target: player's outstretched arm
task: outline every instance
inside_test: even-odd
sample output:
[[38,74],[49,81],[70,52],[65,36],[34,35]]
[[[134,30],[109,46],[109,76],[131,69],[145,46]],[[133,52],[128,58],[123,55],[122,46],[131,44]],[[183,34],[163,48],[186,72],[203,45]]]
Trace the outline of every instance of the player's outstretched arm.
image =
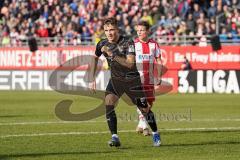
[[161,81],[162,76],[161,78],[162,74],[162,64],[161,57],[157,57],[159,58],[156,58],[156,62],[157,72],[157,79],[158,85],[160,85],[162,80]]
[[95,81],[96,77],[96,73],[98,61],[99,57],[94,57],[93,60],[92,64],[90,66],[90,74],[89,72],[90,78],[89,76],[90,84],[89,82],[90,86],[89,87],[91,91],[95,92],[96,88],[96,79]]

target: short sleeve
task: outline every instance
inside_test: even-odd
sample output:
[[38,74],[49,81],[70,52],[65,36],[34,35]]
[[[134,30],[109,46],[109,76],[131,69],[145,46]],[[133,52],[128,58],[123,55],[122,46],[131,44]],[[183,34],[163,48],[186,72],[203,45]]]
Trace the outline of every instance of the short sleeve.
[[133,42],[132,40],[128,42],[127,54],[130,55],[136,55],[135,50],[134,40]]
[[99,41],[96,46],[95,54],[98,58],[99,57],[102,55],[101,49],[102,45],[102,43],[103,42]]

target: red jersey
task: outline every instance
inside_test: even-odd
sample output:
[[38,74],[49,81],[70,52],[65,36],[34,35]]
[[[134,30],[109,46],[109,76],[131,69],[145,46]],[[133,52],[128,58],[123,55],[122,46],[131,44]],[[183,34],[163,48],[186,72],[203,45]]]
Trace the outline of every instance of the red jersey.
[[139,42],[141,41],[137,38],[134,43],[135,43],[136,61],[137,67],[139,72],[142,77],[142,83],[146,85],[153,84],[154,84],[154,65],[155,59],[160,57],[160,49],[158,43],[152,39],[149,39],[146,43],[144,42]]
[[150,39],[146,42],[142,42],[137,38],[134,43],[135,47],[136,59],[137,68],[141,76],[141,81],[146,94],[148,103],[151,105],[153,104],[153,101],[155,101],[154,90],[154,67],[155,59],[160,57],[160,50],[159,46],[157,42],[151,39]]

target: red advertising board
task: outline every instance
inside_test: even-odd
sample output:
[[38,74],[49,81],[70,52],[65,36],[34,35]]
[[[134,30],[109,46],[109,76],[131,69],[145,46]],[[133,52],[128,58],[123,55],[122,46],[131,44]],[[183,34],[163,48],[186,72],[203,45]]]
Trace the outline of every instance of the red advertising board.
[[[27,48],[0,48],[0,69],[3,70],[9,69],[22,70],[26,70],[31,69],[36,70],[52,70],[63,64],[74,57],[79,57],[74,61],[68,65],[69,67],[79,65],[81,70],[86,68],[86,66],[82,66],[82,64],[85,60],[83,55],[94,55],[95,47],[93,46],[81,46],[77,47],[57,47],[55,48],[51,47],[39,48],[39,50],[32,54]],[[221,69],[240,69],[240,46],[223,46],[221,50],[217,51],[212,50],[211,46],[204,47],[192,46],[161,46],[163,64],[170,70],[179,70],[181,65],[183,61],[184,56],[186,56],[192,65],[193,69],[200,69],[205,70],[214,69],[212,70]],[[67,69],[66,67],[62,69]]]
[[[72,47],[49,47],[39,48],[39,50],[34,53],[30,52],[28,47],[14,48],[0,48],[0,91],[2,84],[2,88],[9,89],[15,89],[17,85],[24,89],[24,84],[29,84],[28,89],[32,89],[32,83],[31,75],[39,72],[45,72],[41,75],[49,75],[51,71],[55,70],[57,68],[61,70],[65,70],[72,69],[80,71],[82,70],[86,70],[91,64],[87,62],[87,58],[90,55],[94,56],[95,46],[78,46]],[[201,76],[202,71],[197,72],[197,76],[199,87],[196,88],[192,83],[190,87],[182,86],[182,82],[186,82],[187,77],[184,77],[185,74],[181,73],[180,69],[184,59],[184,55],[189,60],[194,70],[205,70],[207,74],[211,75],[209,70],[226,70],[226,75],[228,74],[227,70],[236,70],[237,75],[239,75],[240,65],[240,46],[222,46],[222,49],[218,51],[213,51],[211,46],[204,47],[194,46],[162,46],[161,48],[163,64],[167,70],[162,79],[166,83],[161,86],[166,87],[159,90],[167,94],[171,88],[171,92],[187,92],[194,91],[199,92],[205,92],[204,87],[207,88],[206,92],[218,92],[217,87],[211,89],[210,85],[203,86]],[[237,84],[239,77],[230,72],[230,78],[226,79],[226,82]],[[237,89],[239,89],[237,85],[232,90],[231,85],[226,85],[226,92],[230,92],[239,93]],[[101,57],[101,64],[102,68],[106,68],[106,61],[104,57]],[[48,83],[47,76],[42,76],[44,80],[39,79],[39,81]],[[214,82],[218,82],[218,78],[213,76]],[[183,91],[179,91],[179,86],[183,88]],[[224,74],[220,71],[215,74],[219,73]],[[19,79],[18,73],[22,79]],[[77,69],[76,66],[80,66]],[[44,86],[42,83],[40,86]]]
[[193,69],[196,70],[200,69],[204,70],[208,70],[210,69],[214,70],[221,69],[240,69],[240,46],[222,46],[222,49],[217,51],[213,51],[211,46],[204,47],[194,46],[163,46],[161,47],[162,51],[162,55],[163,63],[168,69],[174,69],[179,70],[182,63],[183,63],[184,57],[185,55],[192,65]]
[[80,46],[82,47],[57,47],[55,48],[51,47],[39,48],[39,50],[35,52],[30,52],[28,48],[0,48],[0,70],[53,70],[67,62],[75,57],[74,61],[71,61],[71,63],[65,65],[62,69],[70,69],[75,66],[79,66],[81,67],[77,69],[86,69],[87,65],[83,65],[85,60],[83,57],[87,55],[94,55],[94,47]]

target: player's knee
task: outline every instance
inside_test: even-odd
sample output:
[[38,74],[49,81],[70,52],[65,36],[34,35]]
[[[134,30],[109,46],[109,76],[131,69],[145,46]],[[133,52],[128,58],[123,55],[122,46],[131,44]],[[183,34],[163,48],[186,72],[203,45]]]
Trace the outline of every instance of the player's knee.
[[141,97],[143,98],[137,98],[136,100],[137,102],[137,106],[141,108],[147,108],[148,106],[148,105],[147,101],[145,97]]
[[113,94],[109,94],[105,96],[105,102],[106,106],[115,105],[116,105],[117,101],[118,101],[118,97]]

